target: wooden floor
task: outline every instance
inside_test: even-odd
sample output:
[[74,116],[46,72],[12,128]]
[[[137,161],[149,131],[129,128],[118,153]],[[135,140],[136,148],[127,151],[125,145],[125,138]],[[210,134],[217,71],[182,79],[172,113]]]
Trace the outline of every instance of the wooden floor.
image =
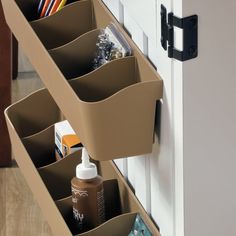
[[[14,162],[12,168],[1,168],[0,171],[0,236],[51,236],[53,235],[47,223],[42,215],[41,211],[33,197],[32,193],[25,181],[20,171],[15,162]],[[38,77],[36,73],[21,73],[18,80],[13,81],[12,88],[12,100],[13,102],[18,100],[30,93],[42,87],[42,84]]]

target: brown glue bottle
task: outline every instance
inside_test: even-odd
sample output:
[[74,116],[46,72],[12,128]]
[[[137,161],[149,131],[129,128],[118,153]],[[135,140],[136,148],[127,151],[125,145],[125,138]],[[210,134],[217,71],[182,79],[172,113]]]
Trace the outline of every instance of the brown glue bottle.
[[71,181],[72,194],[73,212],[73,216],[76,222],[77,228],[82,232],[89,230],[96,227],[105,221],[104,193],[103,185],[103,181],[101,177],[97,173],[97,168],[95,164],[89,161],[89,156],[86,149],[83,147],[82,154],[82,163],[76,166],[76,176]]

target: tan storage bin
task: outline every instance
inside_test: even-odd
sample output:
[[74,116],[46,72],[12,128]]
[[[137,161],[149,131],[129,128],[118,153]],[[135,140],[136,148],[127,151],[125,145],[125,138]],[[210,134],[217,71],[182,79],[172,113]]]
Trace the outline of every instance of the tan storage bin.
[[[5,114],[15,157],[20,168],[33,193],[41,208],[55,235],[69,236],[76,234],[71,214],[72,212],[70,194],[70,181],[75,174],[75,167],[80,161],[81,151],[78,151],[57,162],[53,162],[54,159],[53,146],[52,136],[53,132],[53,127],[52,122],[60,120],[60,112],[55,104],[51,102],[51,97],[46,89],[42,89],[11,105],[5,112]],[[93,236],[94,235],[126,235],[131,229],[136,213],[139,212],[154,235],[159,235],[159,232],[142,207],[115,166],[111,161],[106,161],[102,162],[97,162],[99,173],[104,177],[104,190],[106,202],[105,204],[106,210],[106,222],[98,227],[89,231],[79,235]],[[54,111],[56,115],[52,119],[46,120],[49,111]],[[19,114],[24,115],[20,123],[18,121]],[[45,119],[43,124],[40,123],[43,118],[43,114]],[[33,117],[35,122],[29,122]],[[47,162],[46,157],[48,157],[49,165]],[[45,106],[38,106],[42,103]],[[35,130],[36,134],[32,134]],[[24,131],[25,127],[28,130]],[[48,128],[43,127],[48,126]]]
[[[20,10],[25,8],[20,5],[28,4],[29,0],[17,0],[19,7],[14,0],[2,0],[7,21],[12,30],[51,94],[77,134],[93,159],[98,160],[108,160],[119,158],[144,154],[152,151],[155,115],[156,101],[162,97],[162,81],[154,69],[125,32],[106,8],[101,0],[82,1],[76,2],[66,6],[64,10],[42,20],[45,22],[65,14],[63,17],[67,19],[67,11],[77,10],[83,6],[91,4],[92,10],[92,16],[91,18],[98,29],[106,27],[110,22],[114,22],[130,44],[132,48],[134,56],[112,61],[92,72],[89,67],[95,48],[95,41],[99,30],[93,30],[83,34],[70,42],[48,52],[45,47],[46,45],[28,22]],[[67,79],[74,79],[68,82]],[[53,29],[53,23],[50,27]]]

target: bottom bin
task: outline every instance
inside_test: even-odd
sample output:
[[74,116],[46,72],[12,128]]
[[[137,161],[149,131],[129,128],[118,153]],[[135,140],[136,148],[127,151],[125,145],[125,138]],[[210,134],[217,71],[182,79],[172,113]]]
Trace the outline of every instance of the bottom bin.
[[[81,161],[81,151],[72,154],[57,162],[55,161],[53,144],[52,125],[56,122],[60,120],[60,112],[55,103],[51,99],[46,90],[40,90],[37,94],[33,94],[6,109],[5,114],[13,151],[19,167],[40,206],[40,207],[54,234],[60,236],[71,236],[78,233],[73,231],[73,226],[70,194],[70,180],[75,174],[76,165]],[[125,180],[112,161],[103,161],[101,162],[96,162],[100,174],[104,180],[104,190],[106,202],[106,222],[98,227],[79,235],[91,236],[95,235],[110,236],[127,236],[133,224],[136,213],[140,214],[154,236],[160,236],[159,231],[139,202],[129,187]],[[38,108],[34,106],[34,101],[38,99],[38,95],[46,97]],[[32,116],[28,109],[35,109],[38,113]],[[48,113],[43,114],[39,108],[44,108]],[[46,116],[47,120],[41,121]],[[53,114],[53,117],[47,117]]]

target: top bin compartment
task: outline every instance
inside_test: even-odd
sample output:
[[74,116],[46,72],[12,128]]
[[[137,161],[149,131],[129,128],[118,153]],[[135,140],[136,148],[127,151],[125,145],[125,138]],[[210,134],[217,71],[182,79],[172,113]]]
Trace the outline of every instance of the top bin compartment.
[[79,36],[95,28],[96,24],[93,18],[92,7],[91,1],[86,0],[76,1],[68,1],[68,4],[64,6],[61,10],[47,17],[41,18],[37,17],[37,8],[40,0],[35,1],[29,0],[16,0],[16,3],[26,18],[46,49],[51,49],[65,44],[73,40]]
[[[25,52],[64,115],[80,138],[83,144],[87,149],[91,157],[96,160],[107,160],[150,153],[152,150],[154,126],[156,102],[162,97],[162,81],[160,77],[148,61],[108,10],[101,0],[90,0],[76,2],[69,5],[59,12],[47,18],[49,19],[56,18],[63,14],[64,21],[71,17],[69,13],[82,9],[83,5],[90,6],[92,24],[91,29],[66,44],[50,50],[36,31],[22,13],[22,7],[13,0],[2,0],[6,19],[13,32],[21,44]],[[104,28],[112,21],[122,33],[132,48],[133,56],[115,60],[104,65],[93,71],[87,66],[92,56],[96,39],[99,29]],[[54,24],[49,24],[52,31],[54,30]],[[22,1],[29,4],[29,0]],[[41,20],[46,22],[47,17]],[[79,19],[77,15],[74,19]],[[97,28],[93,30],[93,25]],[[64,13],[68,10],[67,14]]]

